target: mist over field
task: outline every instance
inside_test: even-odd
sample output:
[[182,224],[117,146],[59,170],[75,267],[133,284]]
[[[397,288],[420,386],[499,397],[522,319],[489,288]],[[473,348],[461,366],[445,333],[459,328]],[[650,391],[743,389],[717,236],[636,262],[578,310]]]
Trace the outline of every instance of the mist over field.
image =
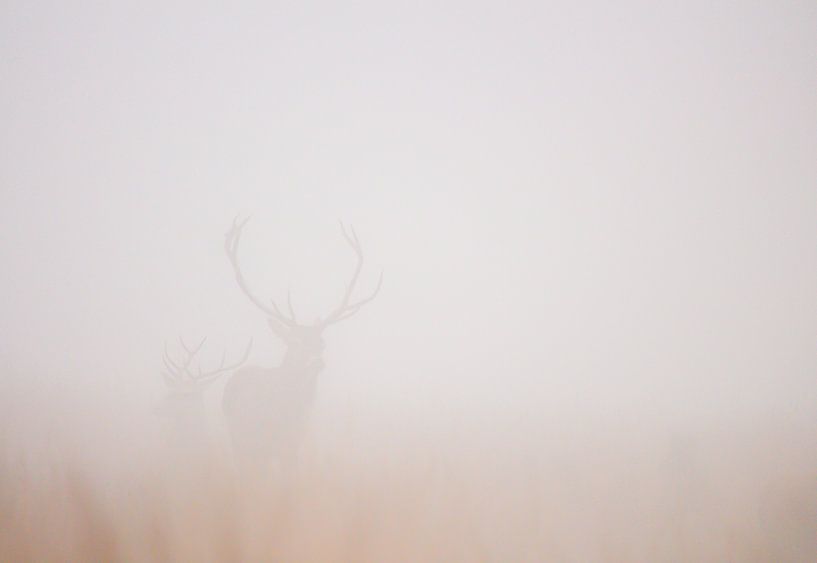
[[[237,5],[4,1],[0,9],[0,560],[263,561],[817,561],[817,158],[817,10],[810,2],[557,3],[241,3]],[[325,328],[316,384],[296,454],[250,476],[238,464],[222,404],[234,370],[214,379],[181,419],[162,373],[165,345],[173,363],[206,337],[196,361],[206,370],[239,359],[252,341],[247,364],[281,374],[288,347],[239,286],[225,248],[225,233],[247,216],[237,253],[247,284],[268,308],[291,304],[302,326],[324,319],[340,305],[356,269],[356,255],[338,222],[354,227],[364,259],[351,302],[380,291],[353,316]],[[283,391],[268,404],[280,409],[290,400]]]

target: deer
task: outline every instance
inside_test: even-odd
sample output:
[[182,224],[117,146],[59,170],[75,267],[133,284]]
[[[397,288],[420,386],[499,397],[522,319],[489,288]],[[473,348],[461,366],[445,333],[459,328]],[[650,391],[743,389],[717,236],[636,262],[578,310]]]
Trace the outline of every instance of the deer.
[[322,356],[325,345],[323,334],[328,327],[353,316],[378,295],[384,278],[382,270],[374,290],[363,298],[354,300],[353,296],[364,262],[362,247],[353,226],[349,230],[340,222],[342,235],[357,257],[356,266],[339,305],[323,317],[309,323],[299,322],[292,304],[291,292],[287,292],[287,314],[273,300],[263,301],[250,288],[240,268],[238,251],[243,229],[249,218],[239,221],[237,217],[225,237],[225,250],[239,288],[252,304],[266,316],[267,323],[274,335],[282,341],[286,351],[276,367],[242,367],[230,377],[224,389],[222,407],[237,463],[244,468],[263,471],[273,465],[284,471],[294,463],[303,438],[317,394],[317,379],[324,367]]
[[189,453],[204,451],[211,441],[207,428],[207,415],[203,399],[204,393],[208,386],[224,375],[238,368],[247,361],[253,344],[251,338],[240,360],[230,363],[226,362],[226,351],[222,353],[221,361],[218,367],[208,370],[203,370],[200,362],[193,366],[194,361],[206,342],[207,337],[203,338],[198,345],[190,347],[180,335],[181,357],[174,358],[165,342],[162,359],[164,370],[160,373],[168,389],[168,393],[163,400],[154,410],[155,414],[165,419],[172,450]]

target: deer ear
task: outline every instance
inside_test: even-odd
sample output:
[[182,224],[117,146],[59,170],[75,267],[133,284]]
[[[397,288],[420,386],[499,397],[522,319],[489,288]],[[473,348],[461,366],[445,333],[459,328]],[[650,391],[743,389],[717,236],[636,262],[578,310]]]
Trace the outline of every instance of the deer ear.
[[289,342],[290,330],[286,325],[274,318],[268,316],[267,321],[268,325],[277,336],[286,342]]

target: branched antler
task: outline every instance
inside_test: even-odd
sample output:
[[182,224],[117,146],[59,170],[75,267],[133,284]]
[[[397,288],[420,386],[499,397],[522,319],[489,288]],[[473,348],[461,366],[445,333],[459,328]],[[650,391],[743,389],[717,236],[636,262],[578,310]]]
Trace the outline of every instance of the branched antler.
[[347,287],[340,305],[323,320],[323,326],[327,326],[348,318],[355,314],[366,304],[373,300],[379,292],[382,284],[383,276],[383,272],[381,271],[377,284],[373,292],[366,298],[350,303],[351,298],[353,293],[363,265],[363,254],[361,244],[353,226],[350,226],[349,233],[341,221],[340,223],[342,234],[357,256],[357,262],[355,270],[351,280]]
[[[269,304],[265,303],[251,291],[241,271],[237,254],[243,228],[250,218],[239,221],[237,216],[233,222],[231,229],[225,235],[225,250],[233,268],[234,274],[239,287],[252,303],[272,319],[291,329],[299,326],[292,302],[291,292],[287,291],[287,306],[289,314],[285,314],[274,300],[269,300]],[[335,309],[322,321],[318,322],[315,326],[322,329],[329,325],[346,319],[357,313],[362,307],[374,299],[380,291],[384,275],[381,271],[376,287],[370,295],[356,301],[352,301],[352,296],[362,269],[364,260],[361,244],[354,228],[350,226],[349,231],[340,221],[341,231],[343,236],[357,256],[357,263],[351,280],[347,286],[340,305]]]
[[197,390],[210,383],[226,372],[234,370],[245,362],[249,356],[252,346],[252,338],[250,341],[241,359],[231,364],[226,364],[226,351],[222,353],[220,364],[217,368],[206,371],[197,362],[195,371],[190,367],[206,341],[206,336],[195,348],[190,348],[180,335],[179,341],[186,356],[180,361],[174,361],[170,354],[166,342],[162,359],[166,370],[161,373],[168,387],[183,390]]

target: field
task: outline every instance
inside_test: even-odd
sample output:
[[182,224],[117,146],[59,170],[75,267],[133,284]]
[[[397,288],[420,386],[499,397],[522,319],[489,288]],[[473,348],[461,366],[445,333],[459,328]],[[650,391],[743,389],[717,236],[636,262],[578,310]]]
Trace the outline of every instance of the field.
[[106,474],[83,468],[83,461],[67,452],[35,467],[5,448],[0,477],[0,559],[4,561],[286,561],[298,562],[485,561],[817,561],[817,463],[811,434],[790,429],[745,428],[666,437],[637,425],[600,428],[462,435],[453,440],[402,439],[386,445],[360,439],[309,441],[295,467],[260,477],[239,473],[225,456],[211,451],[155,456],[128,471]]

